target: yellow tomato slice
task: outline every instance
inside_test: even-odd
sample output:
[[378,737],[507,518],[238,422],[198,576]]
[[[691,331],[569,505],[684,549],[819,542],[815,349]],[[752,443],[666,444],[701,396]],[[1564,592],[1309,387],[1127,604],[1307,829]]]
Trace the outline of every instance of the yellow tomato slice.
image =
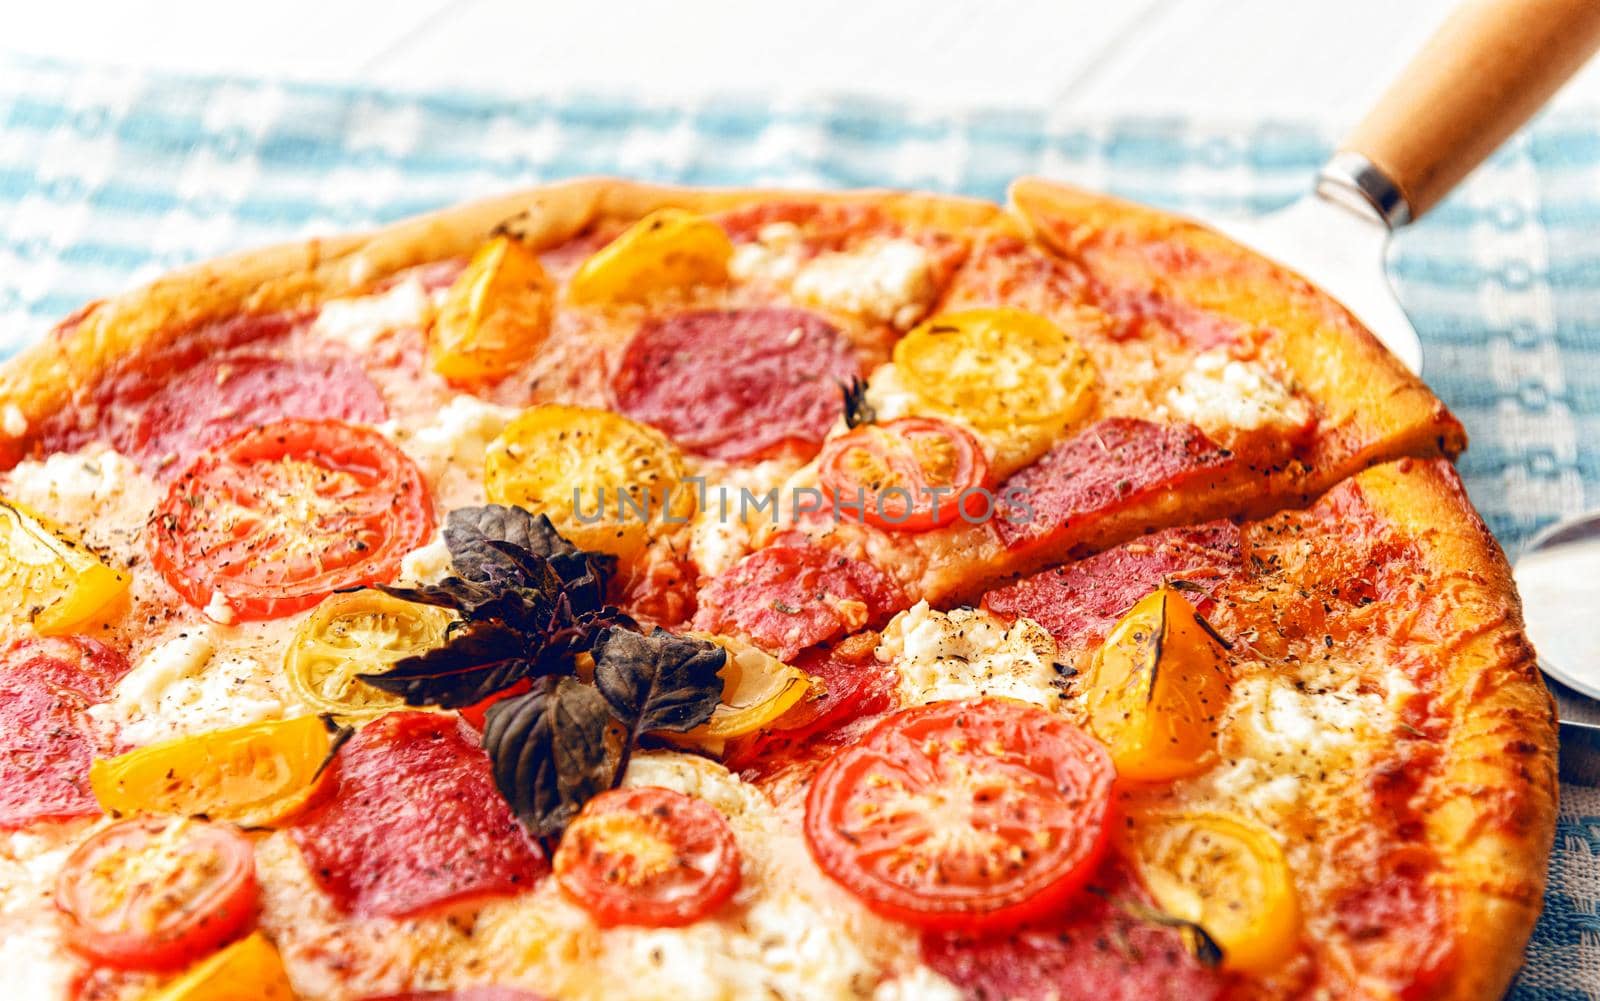
[[1124,835],[1128,852],[1161,911],[1201,926],[1222,950],[1225,969],[1268,974],[1293,956],[1300,934],[1300,910],[1291,870],[1277,841],[1262,827],[1222,814],[1191,813],[1131,819]]
[[403,699],[364,683],[357,674],[384,672],[401,659],[420,654],[441,645],[453,614],[442,608],[405,601],[372,589],[330,596],[317,607],[298,629],[286,653],[286,668],[291,686],[299,698],[316,710],[350,720],[372,718],[405,705]]
[[109,567],[83,545],[60,534],[42,518],[17,504],[0,499],[0,593],[4,593],[5,616],[13,626],[31,621],[35,629],[42,635],[68,634],[89,621],[128,590],[128,578]]
[[482,246],[446,294],[430,334],[430,356],[434,369],[453,384],[469,386],[502,378],[530,359],[548,337],[553,309],[554,284],[546,274],[535,251],[517,239],[502,234]]
[[314,792],[319,770],[330,752],[330,732],[318,716],[306,716],[287,720],[264,722],[176,738],[107,759],[95,759],[90,768],[90,784],[103,809],[117,815],[145,813],[185,816],[203,815],[248,827],[269,825],[297,813]]
[[231,944],[191,967],[183,974],[149,997],[146,1001],[296,1001],[280,956],[275,947],[261,932],[257,931]]
[[612,553],[627,561],[639,556],[656,526],[685,523],[695,512],[695,492],[682,484],[685,469],[677,449],[659,431],[609,411],[553,404],[532,407],[510,423],[487,448],[485,477],[490,502],[521,506],[548,516],[561,534],[582,548]]
[[724,684],[722,700],[709,721],[679,738],[688,743],[716,748],[717,742],[755,732],[778,718],[799,702],[811,690],[811,677],[804,672],[747,643],[720,635],[694,633],[693,635],[722,647],[728,655],[720,674]]
[[1096,376],[1094,365],[1081,346],[1056,324],[1039,315],[1012,308],[982,308],[938,315],[918,325],[896,344],[892,357],[900,378],[913,393],[942,410],[961,417],[980,428],[991,429],[1019,425],[1063,425],[1079,418],[1091,407]]
[[1229,698],[1223,645],[1179,590],[1164,585],[1134,605],[1117,623],[1094,658],[1084,689],[1092,730],[1109,746],[1119,777],[1141,781],[1163,781],[1203,771],[1214,761],[1217,721]]
[[568,295],[577,303],[641,302],[664,290],[726,282],[733,245],[721,227],[707,218],[679,209],[667,208],[647,215],[585,261],[570,281]]

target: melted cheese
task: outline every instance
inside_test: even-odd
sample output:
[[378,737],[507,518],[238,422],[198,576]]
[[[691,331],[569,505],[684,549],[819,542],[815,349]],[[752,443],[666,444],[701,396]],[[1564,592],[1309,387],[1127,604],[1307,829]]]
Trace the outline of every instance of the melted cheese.
[[789,288],[796,298],[806,303],[906,330],[926,314],[937,294],[933,261],[927,250],[914,241],[900,238],[875,238],[847,251],[827,252],[806,258],[798,226],[779,222],[762,227],[756,242],[737,247],[729,271],[740,280],[757,280]]
[[905,330],[914,325],[927,312],[937,292],[931,258],[921,245],[905,239],[874,240],[848,252],[823,253],[801,267],[790,284],[797,298],[832,310],[848,313]]
[[1271,428],[1280,431],[1291,431],[1305,426],[1311,417],[1309,406],[1259,363],[1232,359],[1224,349],[1213,349],[1199,355],[1166,397],[1165,408],[1172,417],[1195,424],[1214,438],[1225,438],[1237,433]]
[[1343,678],[1309,669],[1301,678],[1263,670],[1238,682],[1221,723],[1223,759],[1215,769],[1177,787],[1182,796],[1213,809],[1233,809],[1275,829],[1318,813],[1317,801],[1337,791],[1346,777],[1358,771],[1373,747],[1384,747],[1384,736],[1393,726],[1391,699],[1359,688],[1357,678]]
[[158,503],[160,490],[132,461],[115,451],[98,446],[78,452],[53,454],[42,460],[23,460],[7,474],[4,491],[7,497],[41,514],[72,532],[94,547],[131,547],[141,534],[147,519]]
[[769,501],[770,495],[781,499],[789,494],[786,481],[793,471],[792,465],[777,461],[767,461],[745,469],[730,467],[713,474],[708,473],[697,511],[689,526],[689,554],[704,575],[713,576],[724,572],[750,551],[752,532],[774,523],[774,502]]
[[436,583],[451,573],[452,567],[450,554],[441,531],[436,531],[430,541],[407,553],[402,559],[399,572],[399,580],[415,583]]
[[431,320],[435,302],[416,278],[409,278],[378,294],[332,299],[323,305],[312,325],[313,336],[339,342],[357,353],[366,353],[385,335],[394,330],[406,327],[425,327]]
[[274,650],[281,657],[281,644],[257,644],[246,650],[227,640],[236,638],[239,631],[209,624],[187,626],[150,650],[117,684],[110,700],[89,709],[92,717],[117,726],[121,738],[137,746],[173,737],[285,717],[298,702],[289,693],[280,668],[281,659],[269,659],[267,650]]
[[964,607],[947,613],[932,610],[925,600],[896,616],[884,630],[876,656],[896,664],[898,702],[905,706],[980,696],[996,696],[1016,699],[1053,710],[1060,708],[1065,698],[1066,663],[1058,659],[1057,645],[1046,629],[1029,619],[1021,617],[1009,625],[985,611]]
[[466,394],[458,394],[434,415],[431,421],[410,429],[393,420],[378,427],[394,439],[415,462],[434,491],[439,510],[484,503],[483,483],[484,457],[487,446],[521,410],[491,403]]
[[53,903],[57,876],[66,859],[90,825],[86,820],[39,824],[28,830],[0,833],[0,965],[7,973],[7,997],[51,999],[68,997],[68,982],[78,970],[78,964],[61,941],[58,918]]

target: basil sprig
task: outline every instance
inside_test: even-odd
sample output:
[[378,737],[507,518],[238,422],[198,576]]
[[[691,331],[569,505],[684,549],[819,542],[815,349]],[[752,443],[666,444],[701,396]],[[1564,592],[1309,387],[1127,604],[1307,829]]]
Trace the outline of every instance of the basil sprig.
[[[619,784],[632,748],[646,732],[685,732],[708,721],[720,700],[725,652],[716,645],[659,629],[643,634],[631,618],[604,600],[616,558],[580,549],[561,536],[547,518],[516,507],[489,505],[450,511],[443,534],[454,574],[435,584],[407,587],[381,586],[380,590],[400,599],[452,609],[458,614],[440,647],[399,661],[385,673],[359,675],[363,681],[417,706],[466,707],[528,679],[530,690],[498,701],[488,712],[483,740],[499,790],[527,831],[540,838],[556,837],[587,799]],[[593,683],[578,678],[579,657],[593,657]]]

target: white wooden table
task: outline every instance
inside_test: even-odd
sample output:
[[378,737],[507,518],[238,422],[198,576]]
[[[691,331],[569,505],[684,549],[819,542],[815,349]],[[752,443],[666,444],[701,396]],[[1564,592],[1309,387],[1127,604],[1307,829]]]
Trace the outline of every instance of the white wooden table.
[[[574,87],[690,95],[731,90],[796,93],[845,91],[946,104],[1053,108],[1066,112],[1178,114],[1224,120],[1287,116],[1343,125],[1353,121],[1450,7],[1452,0],[825,0],[580,0],[560,4],[541,0],[274,0],[269,3],[219,3],[214,0],[51,0],[13,6],[0,25],[0,51],[176,71],[360,82],[409,88],[461,87],[529,95]],[[1576,79],[1556,104],[1600,109],[1599,64]]]

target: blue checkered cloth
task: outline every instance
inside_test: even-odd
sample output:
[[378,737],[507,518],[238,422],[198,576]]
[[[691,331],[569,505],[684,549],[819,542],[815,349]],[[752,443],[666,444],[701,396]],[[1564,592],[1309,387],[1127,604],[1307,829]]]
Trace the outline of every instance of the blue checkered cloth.
[[[176,266],[244,247],[379,224],[496,191],[592,172],[698,185],[891,186],[1001,198],[1011,177],[1036,172],[1180,210],[1257,213],[1299,196],[1330,150],[1332,136],[1305,123],[1265,122],[1238,128],[1152,119],[1089,121],[1011,110],[950,113],[854,98],[795,103],[729,95],[689,105],[584,93],[524,100],[454,94],[412,94],[231,79],[178,79],[0,60],[0,357],[12,353],[82,302],[134,286]],[[1425,345],[1428,381],[1468,426],[1473,445],[1461,464],[1473,498],[1508,551],[1559,515],[1600,505],[1600,123],[1549,119],[1509,145],[1449,201],[1394,242],[1391,273]],[[1545,910],[1513,997],[1519,1001],[1600,1000],[1600,789],[1566,786]]]

